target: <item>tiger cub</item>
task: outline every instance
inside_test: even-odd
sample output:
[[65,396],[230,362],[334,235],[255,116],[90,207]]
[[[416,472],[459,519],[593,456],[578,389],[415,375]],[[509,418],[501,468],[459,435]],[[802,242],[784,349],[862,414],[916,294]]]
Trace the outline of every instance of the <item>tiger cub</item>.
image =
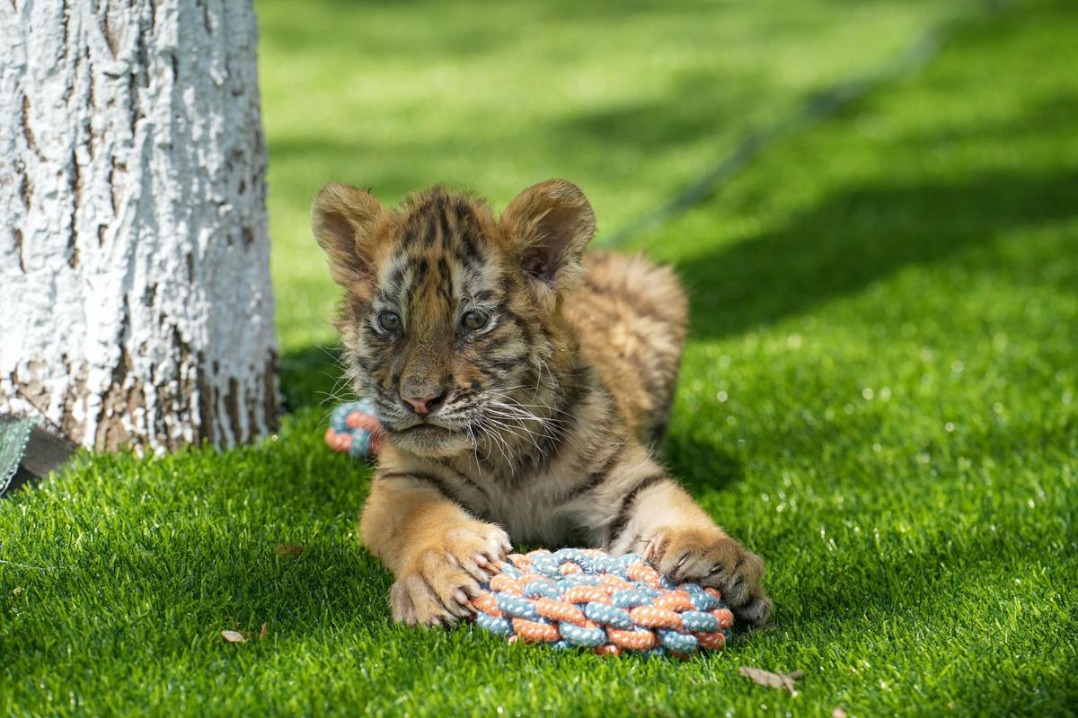
[[595,232],[594,211],[579,188],[566,180],[549,180],[522,191],[497,218],[488,205],[473,196],[436,187],[416,194],[393,212],[365,191],[339,184],[326,184],[313,203],[312,232],[328,256],[332,278],[346,290],[338,320],[347,372],[357,392],[372,399],[388,434],[359,526],[363,542],[395,576],[389,598],[394,619],[412,624],[450,624],[470,614],[469,599],[514,543],[600,547],[614,554],[638,551],[674,581],[690,580],[718,588],[741,620],[761,624],[773,607],[762,586],[763,562],[720,529],[656,461],[672,401],[686,329],[687,301],[674,274],[641,258],[583,251]]

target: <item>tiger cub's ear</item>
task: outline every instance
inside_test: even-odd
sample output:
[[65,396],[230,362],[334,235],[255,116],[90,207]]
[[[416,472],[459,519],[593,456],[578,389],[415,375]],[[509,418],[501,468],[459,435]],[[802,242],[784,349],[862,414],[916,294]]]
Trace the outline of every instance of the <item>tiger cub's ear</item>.
[[595,233],[595,219],[593,209],[581,190],[573,183],[561,178],[540,183],[527,188],[510,202],[501,216],[501,227],[514,244],[519,262],[526,273],[560,293],[574,286],[583,272],[580,259],[584,249]]
[[369,282],[373,271],[373,237],[375,226],[388,215],[383,205],[368,192],[344,184],[326,184],[313,201],[311,222],[314,235],[329,259],[331,274],[335,281],[346,288]]

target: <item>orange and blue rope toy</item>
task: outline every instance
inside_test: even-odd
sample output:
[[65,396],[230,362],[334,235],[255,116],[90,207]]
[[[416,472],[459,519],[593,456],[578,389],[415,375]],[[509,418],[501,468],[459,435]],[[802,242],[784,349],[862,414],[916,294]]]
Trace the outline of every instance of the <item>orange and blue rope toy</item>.
[[367,399],[339,404],[330,415],[330,423],[325,435],[326,444],[334,451],[350,454],[354,458],[369,459],[378,454],[382,443],[382,431],[381,424],[375,416],[373,402]]
[[472,603],[476,611],[476,623],[483,629],[513,640],[548,644],[556,648],[583,648],[607,655],[636,652],[652,655],[687,655],[702,649],[718,650],[724,648],[735,618],[717,590],[691,583],[673,584],[637,554],[614,557],[600,550],[567,548],[553,552],[542,550],[508,556]]

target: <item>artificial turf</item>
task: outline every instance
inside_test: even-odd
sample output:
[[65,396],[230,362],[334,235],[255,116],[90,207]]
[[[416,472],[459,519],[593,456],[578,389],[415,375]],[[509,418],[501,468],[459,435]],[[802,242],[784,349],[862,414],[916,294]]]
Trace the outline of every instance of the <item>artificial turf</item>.
[[[67,473],[0,503],[0,715],[235,714],[583,715],[846,714],[1060,715],[1078,706],[1078,164],[1078,11],[1070,0],[1028,0],[994,15],[971,9],[924,72],[877,88],[823,123],[769,147],[714,197],[631,244],[676,265],[691,291],[694,319],[665,460],[704,506],[770,563],[768,584],[777,606],[774,631],[737,635],[725,652],[686,661],[610,659],[510,645],[474,630],[429,631],[393,626],[384,600],[390,579],[355,540],[355,517],[367,489],[367,471],[322,447],[321,434],[336,376],[329,323],[335,292],[303,223],[309,197],[329,178],[383,189],[387,198],[442,178],[473,186],[502,201],[529,182],[559,174],[579,180],[612,230],[679,189],[749,128],[795,107],[808,93],[892,55],[922,29],[947,19],[934,2],[685,4],[678,7],[501,4],[468,14],[437,3],[354,5],[327,0],[303,5],[257,2],[263,25],[263,72],[284,389],[291,411],[272,441],[225,453],[193,450],[154,461],[83,455]],[[740,665],[805,672],[796,694],[756,686],[736,673]],[[226,628],[251,634],[244,644],[224,642]],[[583,67],[580,81],[551,80]]]

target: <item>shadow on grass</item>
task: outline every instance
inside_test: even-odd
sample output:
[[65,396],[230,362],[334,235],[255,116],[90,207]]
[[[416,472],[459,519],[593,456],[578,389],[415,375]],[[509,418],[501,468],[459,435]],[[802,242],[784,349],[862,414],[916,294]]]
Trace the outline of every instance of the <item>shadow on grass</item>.
[[709,492],[720,492],[744,478],[744,468],[741,462],[731,455],[716,447],[713,443],[701,442],[689,434],[671,433],[667,438],[662,457],[670,472],[692,495],[698,498]]
[[1058,136],[1061,128],[1071,127],[1078,114],[1078,94],[1061,94],[1040,98],[1023,113],[1021,121],[1005,120],[971,122],[960,127],[948,127],[910,137],[903,140],[913,150],[918,153],[942,151],[957,144],[975,142],[996,145],[1003,144],[1013,147],[1019,142],[1042,141],[1045,136]]
[[[754,100],[761,96],[761,88],[768,85],[770,78],[750,71],[741,72],[735,77],[726,76],[718,67],[703,67],[683,71],[671,79],[661,93],[627,103],[611,103],[595,108],[590,108],[562,119],[540,140],[548,143],[552,154],[565,147],[586,147],[604,173],[610,173],[610,163],[623,156],[636,159],[631,169],[636,183],[648,181],[638,175],[640,157],[660,153],[669,153],[704,142],[713,147],[724,140],[733,142],[732,133],[751,124],[751,114],[761,114],[777,108]],[[695,158],[699,171],[706,170],[707,156]]]
[[280,378],[285,410],[290,413],[307,408],[320,408],[328,415],[338,403],[351,398],[352,394],[341,377],[340,346],[313,345],[284,353],[279,362]]
[[990,243],[1008,231],[1061,221],[1074,216],[1074,198],[1078,196],[1078,172],[1036,175],[1017,173],[980,175],[960,183],[930,182],[904,185],[866,186],[833,197],[793,219],[779,230],[689,259],[677,266],[693,298],[692,327],[694,336],[711,338],[734,335],[807,311],[820,304],[853,293],[908,266],[938,263],[970,247]]

